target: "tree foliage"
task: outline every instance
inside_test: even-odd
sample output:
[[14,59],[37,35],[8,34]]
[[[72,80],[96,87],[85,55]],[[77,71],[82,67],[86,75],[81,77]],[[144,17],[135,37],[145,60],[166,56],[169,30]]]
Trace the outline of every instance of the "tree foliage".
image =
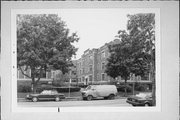
[[[61,70],[64,74],[68,72],[69,68],[72,64],[71,57],[76,54],[77,48],[74,47],[72,43],[77,42],[79,39],[75,32],[70,35],[69,30],[66,25],[64,21],[63,22],[59,16],[55,14],[35,14],[33,15],[17,15],[17,63],[18,67],[22,72],[24,75],[32,79],[32,84],[35,85],[37,84],[42,76],[43,71],[48,71],[52,69],[59,70]],[[26,74],[24,71],[28,70],[29,68],[31,71],[31,75]]]
[[155,62],[155,34],[154,27],[155,29],[155,14],[149,13],[144,13],[142,14],[129,15],[127,16],[128,18],[127,31],[123,30],[119,30],[117,37],[118,40],[119,38],[119,43],[109,45],[109,51],[111,54],[108,60],[108,62],[106,66],[106,73],[110,76],[114,78],[120,76],[124,79],[126,84],[127,79],[130,75],[131,72],[137,76],[139,75],[142,76],[153,71],[152,67]]

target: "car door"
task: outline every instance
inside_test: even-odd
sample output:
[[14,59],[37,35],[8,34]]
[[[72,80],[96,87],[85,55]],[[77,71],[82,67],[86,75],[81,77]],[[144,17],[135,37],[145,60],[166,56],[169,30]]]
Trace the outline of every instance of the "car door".
[[48,100],[50,96],[49,93],[49,91],[45,91],[41,92],[41,94],[39,95],[39,99],[42,100]]

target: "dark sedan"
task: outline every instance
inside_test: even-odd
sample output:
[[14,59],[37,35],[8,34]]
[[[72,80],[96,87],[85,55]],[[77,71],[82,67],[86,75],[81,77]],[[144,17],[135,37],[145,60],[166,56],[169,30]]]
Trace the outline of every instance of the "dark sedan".
[[65,98],[64,94],[61,94],[59,93],[55,90],[44,90],[39,94],[28,94],[26,97],[26,99],[31,100],[34,102],[36,102],[40,100],[52,100],[59,101],[63,99],[65,99]]
[[133,105],[134,106],[152,106],[152,93],[140,93],[134,96],[128,97],[126,102]]

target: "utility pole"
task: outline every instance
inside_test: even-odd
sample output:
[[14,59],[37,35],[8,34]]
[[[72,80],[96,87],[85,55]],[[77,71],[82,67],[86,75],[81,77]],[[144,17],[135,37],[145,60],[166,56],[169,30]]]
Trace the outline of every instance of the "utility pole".
[[71,81],[72,71],[70,71],[70,75],[69,84],[69,96],[70,98],[70,93]]

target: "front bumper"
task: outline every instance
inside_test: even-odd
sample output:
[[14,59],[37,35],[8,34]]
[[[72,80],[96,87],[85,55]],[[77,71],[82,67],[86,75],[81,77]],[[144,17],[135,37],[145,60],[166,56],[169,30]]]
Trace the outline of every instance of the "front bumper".
[[145,104],[143,103],[142,103],[134,101],[126,100],[126,102],[135,106],[143,106]]
[[31,97],[27,97],[24,99],[31,100],[33,99]]

